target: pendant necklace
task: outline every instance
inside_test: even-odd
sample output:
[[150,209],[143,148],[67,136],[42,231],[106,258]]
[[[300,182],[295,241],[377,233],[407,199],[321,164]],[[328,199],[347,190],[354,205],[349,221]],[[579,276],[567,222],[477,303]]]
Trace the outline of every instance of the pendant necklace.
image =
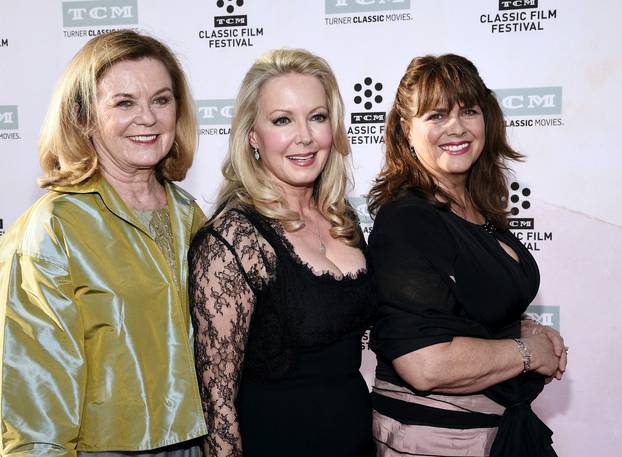
[[325,256],[326,254],[326,246],[324,243],[320,234],[319,228],[319,224],[316,224],[316,228],[317,230],[312,229],[310,223],[308,226],[305,221],[304,223],[303,221],[304,226],[308,227],[317,237],[319,242],[319,249],[321,254]]

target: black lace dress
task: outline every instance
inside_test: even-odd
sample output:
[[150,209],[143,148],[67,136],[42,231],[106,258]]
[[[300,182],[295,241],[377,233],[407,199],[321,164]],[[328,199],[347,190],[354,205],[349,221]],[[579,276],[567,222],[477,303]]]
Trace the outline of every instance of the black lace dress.
[[244,207],[230,210],[212,226],[199,231],[190,249],[190,293],[193,318],[196,330],[196,359],[209,433],[207,437],[208,456],[242,456],[241,443],[244,457],[267,456],[359,457],[373,455],[371,432],[371,408],[367,387],[359,371],[361,359],[361,335],[370,322],[375,300],[369,271],[365,270],[338,278],[329,273],[317,274],[297,256],[279,224],[263,217],[253,210]]

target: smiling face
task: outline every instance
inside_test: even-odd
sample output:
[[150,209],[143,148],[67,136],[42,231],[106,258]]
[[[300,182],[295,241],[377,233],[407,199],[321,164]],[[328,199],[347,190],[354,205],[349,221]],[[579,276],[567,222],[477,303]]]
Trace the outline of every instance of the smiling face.
[[331,151],[332,141],[332,130],[329,117],[326,94],[320,81],[314,76],[295,74],[287,74],[270,79],[262,86],[258,100],[258,110],[254,125],[249,135],[250,144],[260,151],[262,165],[266,171],[286,192],[288,188],[298,188],[302,187],[312,189],[316,180],[322,171]]
[[417,157],[421,164],[438,179],[440,183],[451,184],[464,184],[469,170],[479,157],[483,149],[485,141],[485,123],[481,108],[477,105],[468,107],[457,104],[450,110],[439,106],[409,120],[402,120],[402,127],[407,136],[410,145],[415,149]]
[[169,152],[175,139],[176,117],[176,105],[171,78],[165,67],[160,61],[153,58],[143,58],[139,60],[129,60],[116,63],[107,71],[97,84],[97,96],[95,110],[97,122],[97,127],[92,139],[101,167],[105,173],[131,175],[140,170],[153,170],[156,166]]

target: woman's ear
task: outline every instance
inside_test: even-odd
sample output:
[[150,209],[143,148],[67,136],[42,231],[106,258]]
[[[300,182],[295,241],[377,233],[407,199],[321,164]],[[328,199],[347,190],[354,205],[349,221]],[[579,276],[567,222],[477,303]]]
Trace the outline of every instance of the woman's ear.
[[248,139],[249,143],[252,147],[257,148],[257,145],[255,131],[253,130],[251,130],[248,135]]

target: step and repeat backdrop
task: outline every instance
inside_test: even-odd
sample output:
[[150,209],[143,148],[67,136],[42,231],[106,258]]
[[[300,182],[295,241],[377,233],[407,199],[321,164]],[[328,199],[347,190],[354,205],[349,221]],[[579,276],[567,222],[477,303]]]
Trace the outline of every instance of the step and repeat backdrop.
[[[540,291],[529,311],[534,318],[561,331],[569,345],[570,365],[564,381],[549,384],[534,407],[554,432],[555,446],[561,457],[618,456],[622,442],[622,376],[621,337],[622,307],[617,288],[622,281],[622,198],[619,175],[622,171],[620,110],[622,79],[622,57],[615,37],[622,6],[617,0],[376,0],[104,0],[80,1],[34,0],[12,1],[0,1],[0,236],[42,192],[34,182],[39,173],[37,154],[38,134],[53,88],[70,58],[88,39],[112,29],[133,28],[161,38],[177,53],[190,79],[200,124],[200,142],[194,165],[182,186],[194,194],[206,212],[210,211],[220,179],[220,166],[226,150],[235,95],[244,74],[258,54],[275,47],[303,47],[326,58],[335,70],[346,106],[346,125],[352,149],[355,183],[350,195],[367,234],[373,227],[363,199],[382,164],[384,123],[398,82],[411,58],[425,54],[459,53],[471,59],[502,105],[512,145],[527,156],[526,162],[514,165],[509,185],[513,232],[536,256],[543,277]],[[374,356],[366,350],[362,370],[369,383],[373,379]]]

